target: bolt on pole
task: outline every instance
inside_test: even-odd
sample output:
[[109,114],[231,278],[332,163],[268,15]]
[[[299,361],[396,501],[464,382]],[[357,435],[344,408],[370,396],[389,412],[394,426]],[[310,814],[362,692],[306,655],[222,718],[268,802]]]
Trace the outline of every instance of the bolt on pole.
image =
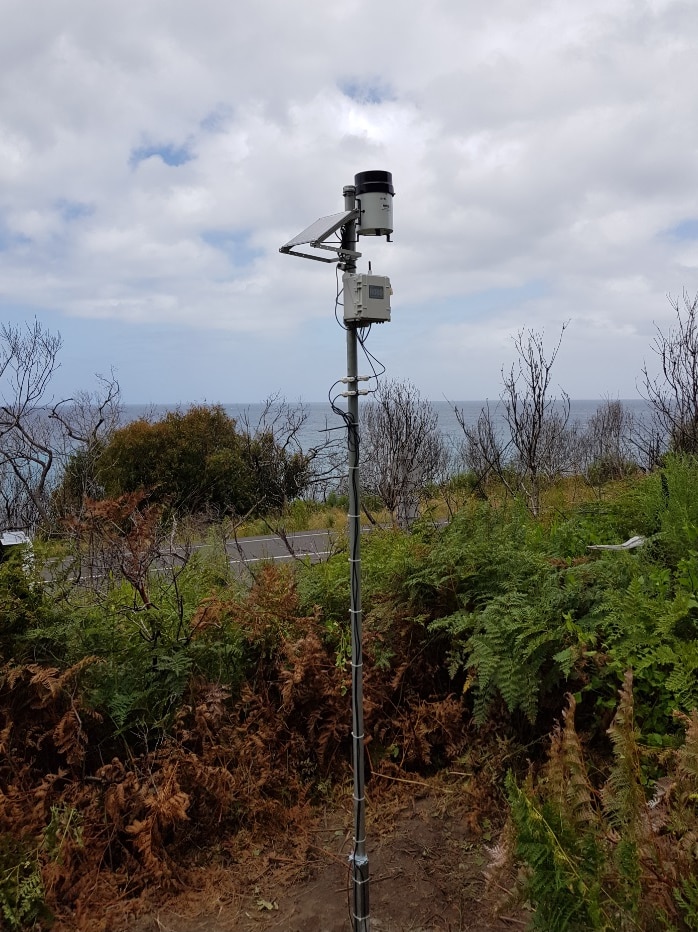
[[[361,557],[359,443],[358,323],[351,321],[346,324],[347,354],[348,484],[349,488],[348,526],[349,536],[351,653],[352,685],[352,752],[354,787],[354,845],[350,860],[352,879],[352,932],[369,932],[369,861],[366,849],[363,697],[362,613],[361,602]],[[344,227],[342,233],[342,249],[356,251],[356,220],[351,220]],[[345,211],[354,210],[357,190],[355,186],[344,186]],[[344,264],[345,272],[356,272],[356,263],[353,258],[347,258]]]

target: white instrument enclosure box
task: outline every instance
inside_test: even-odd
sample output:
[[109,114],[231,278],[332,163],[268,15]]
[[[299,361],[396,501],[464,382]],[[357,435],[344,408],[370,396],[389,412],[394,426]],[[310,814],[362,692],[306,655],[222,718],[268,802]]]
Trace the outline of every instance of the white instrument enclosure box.
[[389,322],[391,313],[390,298],[392,291],[389,278],[385,276],[344,272],[343,280],[344,321],[365,324]]

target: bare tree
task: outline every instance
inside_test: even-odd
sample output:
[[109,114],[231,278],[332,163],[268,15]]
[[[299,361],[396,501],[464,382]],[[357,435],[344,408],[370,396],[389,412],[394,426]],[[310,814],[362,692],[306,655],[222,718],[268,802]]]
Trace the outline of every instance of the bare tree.
[[473,486],[470,476],[463,473],[462,469],[464,458],[464,443],[456,438],[448,436],[445,445],[445,457],[443,467],[443,475],[438,481],[440,497],[446,507],[449,520],[453,518],[462,508],[473,493],[482,497],[487,497],[482,485],[477,483]]
[[62,343],[60,334],[52,334],[37,321],[22,328],[4,324],[0,329],[0,505],[2,509],[0,520],[6,527],[35,527],[38,523],[49,524],[52,517],[52,493],[70,457],[78,452],[94,454],[101,438],[113,425],[118,413],[118,384],[114,378],[102,379],[100,389],[92,395],[86,393],[56,401],[50,394],[50,383],[59,365],[58,356]]
[[475,426],[468,426],[463,412],[456,408],[455,413],[464,432],[464,457],[469,468],[475,471],[481,482],[494,475],[512,495],[522,495],[532,515],[539,515],[541,493],[544,483],[569,469],[571,447],[568,427],[570,408],[569,396],[563,391],[560,402],[550,395],[551,374],[567,324],[564,324],[552,353],[546,354],[542,332],[520,330],[514,340],[518,358],[509,371],[502,370],[503,388],[501,395],[501,428],[497,423],[497,408],[493,411],[488,404],[482,410]]
[[456,406],[454,411],[464,436],[461,448],[461,456],[467,469],[476,476],[477,487],[484,491],[488,478],[495,477],[506,483],[506,457],[510,441],[504,437],[502,429],[498,429],[498,412],[491,410],[489,400],[480,412],[476,424],[470,425],[467,421],[464,411]]
[[0,330],[0,384],[2,391],[0,402],[0,472],[3,520],[7,526],[24,527],[31,525],[36,514],[46,513],[45,490],[53,463],[53,453],[48,422],[37,413],[57,364],[57,357],[61,344],[60,337],[46,332],[36,321],[32,327],[21,328],[5,325]]
[[598,484],[609,480],[622,478],[627,473],[629,466],[629,456],[635,429],[635,421],[632,414],[620,400],[607,398],[599,406],[580,433],[579,440],[579,462],[588,480]]
[[360,420],[361,465],[362,484],[369,491],[377,495],[399,526],[408,528],[418,516],[420,498],[428,485],[443,478],[448,460],[446,444],[438,425],[438,417],[431,404],[421,398],[417,389],[409,382],[388,381],[379,383],[373,399],[363,407]]
[[641,416],[633,419],[630,435],[629,446],[632,451],[632,456],[637,465],[647,473],[660,464],[661,460],[667,449],[666,434],[653,412],[648,416]]
[[694,454],[698,452],[698,295],[691,299],[685,290],[682,297],[683,309],[680,300],[668,297],[676,316],[676,324],[665,334],[658,326],[652,347],[660,362],[660,374],[656,377],[651,376],[646,365],[642,369],[644,396],[651,405],[655,429],[648,432],[655,442],[658,433],[663,437],[664,445],[675,451]]

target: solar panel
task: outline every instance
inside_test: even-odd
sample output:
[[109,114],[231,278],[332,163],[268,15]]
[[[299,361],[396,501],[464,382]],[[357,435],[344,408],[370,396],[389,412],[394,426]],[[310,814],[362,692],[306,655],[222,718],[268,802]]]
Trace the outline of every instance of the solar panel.
[[294,246],[309,243],[321,242],[345,224],[347,220],[357,213],[354,209],[350,211],[344,211],[326,216],[318,219],[282,247],[280,251],[284,251]]

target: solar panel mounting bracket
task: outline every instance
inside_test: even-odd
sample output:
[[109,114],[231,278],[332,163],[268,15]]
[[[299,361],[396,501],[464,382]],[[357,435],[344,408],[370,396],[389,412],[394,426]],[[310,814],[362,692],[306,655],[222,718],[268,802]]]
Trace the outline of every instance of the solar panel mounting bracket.
[[[319,218],[280,248],[280,253],[310,259],[327,263],[341,262],[346,259],[355,259],[361,256],[360,252],[344,248],[339,244],[335,246],[326,244],[326,240],[349,222],[358,218],[359,210],[355,208]],[[314,249],[330,251],[337,254],[335,258],[329,258],[295,250],[292,247],[307,244]]]

